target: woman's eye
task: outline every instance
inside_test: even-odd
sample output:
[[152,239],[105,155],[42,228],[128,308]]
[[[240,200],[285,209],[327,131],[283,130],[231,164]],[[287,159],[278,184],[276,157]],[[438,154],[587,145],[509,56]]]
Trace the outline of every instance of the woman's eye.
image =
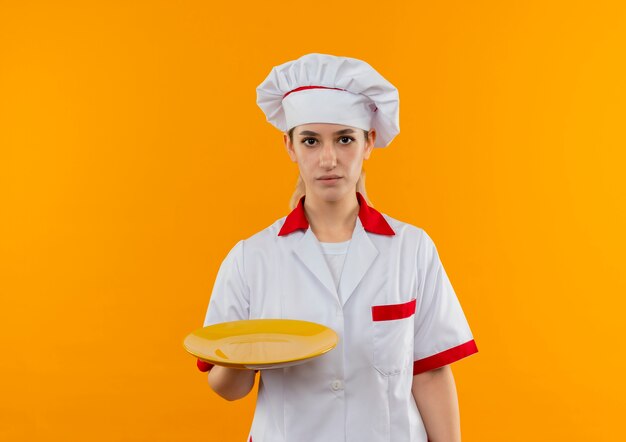
[[[302,140],[302,143],[306,145],[307,146],[313,146],[316,141],[314,138],[306,138]],[[308,142],[311,141],[311,143]]]
[[[341,144],[348,144],[356,139],[353,138],[348,136],[343,136],[345,137],[341,137],[340,140]],[[344,141],[346,142],[343,142]]]

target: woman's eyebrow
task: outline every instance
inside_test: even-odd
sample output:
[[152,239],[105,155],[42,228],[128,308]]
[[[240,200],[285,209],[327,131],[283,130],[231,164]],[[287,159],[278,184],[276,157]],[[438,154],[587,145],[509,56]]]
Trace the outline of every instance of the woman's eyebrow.
[[[347,134],[353,133],[356,132],[352,129],[348,128],[349,129],[345,129],[334,132],[334,135]],[[312,131],[311,131],[306,130],[299,133],[300,136],[305,135],[316,136],[321,135],[317,133]]]

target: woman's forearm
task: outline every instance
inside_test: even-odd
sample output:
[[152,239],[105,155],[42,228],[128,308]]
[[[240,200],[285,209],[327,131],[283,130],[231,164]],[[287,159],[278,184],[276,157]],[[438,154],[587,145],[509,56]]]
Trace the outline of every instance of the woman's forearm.
[[227,400],[231,401],[243,398],[250,392],[254,385],[255,379],[255,370],[229,368],[216,365],[210,370],[208,377],[208,381],[211,388],[220,396]]
[[413,376],[412,392],[426,429],[430,442],[461,442],[458,400],[453,374],[449,365]]

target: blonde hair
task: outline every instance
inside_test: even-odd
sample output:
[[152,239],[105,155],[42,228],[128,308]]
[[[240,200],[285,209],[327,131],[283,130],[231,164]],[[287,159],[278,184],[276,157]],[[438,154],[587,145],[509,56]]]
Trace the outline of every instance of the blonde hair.
[[[295,209],[301,197],[305,195],[305,185],[300,175],[298,177],[295,190],[291,197],[289,204],[291,210]],[[368,198],[367,193],[365,187],[365,170],[362,168],[360,176],[356,184],[356,191],[362,194],[362,195],[369,206],[373,207],[373,205]]]

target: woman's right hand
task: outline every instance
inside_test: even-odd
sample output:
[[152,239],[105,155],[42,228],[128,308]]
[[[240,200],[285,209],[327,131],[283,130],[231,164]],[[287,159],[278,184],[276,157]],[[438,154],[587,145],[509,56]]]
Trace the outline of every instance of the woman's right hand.
[[252,389],[254,385],[256,370],[224,367],[224,366],[215,365],[210,370],[208,378],[210,387],[220,396],[227,400],[232,401],[245,397]]

